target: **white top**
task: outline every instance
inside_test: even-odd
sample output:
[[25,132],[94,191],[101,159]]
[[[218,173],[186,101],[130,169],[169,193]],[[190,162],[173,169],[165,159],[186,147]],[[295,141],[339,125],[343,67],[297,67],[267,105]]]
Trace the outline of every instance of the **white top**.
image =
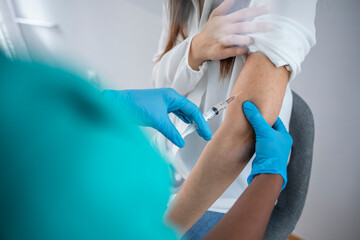
[[[200,14],[198,0],[192,0],[193,6],[189,19],[186,39],[179,38],[176,46],[162,57],[161,61],[155,62],[163,52],[168,39],[170,18],[166,4],[164,2],[163,27],[158,52],[154,57],[155,66],[153,72],[153,80],[155,87],[171,87],[195,103],[203,113],[210,109],[215,104],[229,97],[233,87],[244,65],[246,58],[242,56],[236,58],[231,74],[224,79],[220,80],[220,61],[210,61],[202,64],[199,71],[195,71],[188,65],[188,56],[192,37],[200,32],[206,23],[212,10],[220,4],[222,0],[205,0],[203,11],[199,22]],[[263,52],[277,67],[289,65],[291,72],[290,83],[301,70],[300,66],[311,47],[315,45],[315,30],[314,23],[316,8],[316,0],[293,0],[289,1],[279,0],[257,0],[247,1],[238,1],[237,11],[247,3],[251,6],[267,5],[271,7],[271,13],[254,19],[253,21],[265,21],[271,23],[275,26],[275,30],[267,33],[257,33],[249,35],[255,39],[255,44],[249,47],[250,52]],[[161,135],[156,136],[157,143],[162,149],[166,149],[171,156],[171,161],[177,173],[176,179],[182,178],[186,179],[207,143],[195,133],[185,138],[185,148],[179,149]],[[212,206],[209,210],[220,212],[227,212],[247,186],[247,178],[251,169],[251,161],[236,180]],[[292,93],[288,84],[281,109],[280,117],[288,129],[292,106]],[[225,111],[209,122],[213,134],[224,120]],[[174,123],[181,134],[187,126],[180,120],[172,117]]]

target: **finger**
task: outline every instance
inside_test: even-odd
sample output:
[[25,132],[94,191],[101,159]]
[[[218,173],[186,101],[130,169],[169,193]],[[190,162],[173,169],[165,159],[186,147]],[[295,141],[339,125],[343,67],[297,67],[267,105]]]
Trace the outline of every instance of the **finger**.
[[273,126],[274,129],[279,132],[288,132],[285,126],[280,118],[279,116]]
[[254,41],[251,37],[242,35],[238,35],[232,34],[234,35],[228,35],[224,37],[220,40],[225,46],[237,46],[246,45],[250,45],[254,43]]
[[243,109],[246,117],[250,123],[253,127],[256,135],[261,135],[269,129],[271,129],[270,125],[267,123],[263,117],[260,112],[254,104],[248,101],[243,104]]
[[261,15],[267,14],[269,11],[269,7],[267,6],[259,6],[261,7],[257,7],[245,8],[230,14],[226,16],[227,20],[231,22],[239,22],[254,18]]
[[207,141],[211,140],[212,136],[211,135],[211,130],[208,124],[205,120],[200,111],[194,118],[194,121],[198,127],[197,132],[203,139]]
[[180,106],[180,110],[185,114],[187,118],[194,122],[195,122],[198,127],[197,132],[201,137],[208,141],[211,139],[211,131],[209,126],[198,107],[190,101],[188,99],[184,98],[186,100],[184,104]]
[[217,16],[226,15],[233,5],[235,1],[236,0],[224,0],[217,8],[213,10],[212,16]]
[[181,135],[167,116],[163,118],[165,119],[162,126],[158,127],[155,127],[155,128],[174,144],[181,148],[184,147],[185,143]]
[[171,109],[173,113],[173,111],[181,111],[184,116],[189,120],[192,122],[194,121],[197,125],[198,127],[198,131],[197,129],[198,134],[206,140],[210,140],[211,138],[211,132],[210,128],[208,124],[205,120],[199,109],[196,105],[186,98],[182,96],[182,98],[174,103]]
[[242,34],[258,32],[268,32],[273,30],[274,28],[275,27],[271,24],[264,22],[239,22],[241,23],[236,23],[232,24],[229,28],[229,34]]
[[247,47],[228,47],[223,50],[224,59],[231,57],[233,57],[247,54],[249,50],[248,49]]
[[185,115],[180,111],[174,111],[173,113],[184,122],[188,124],[192,123],[191,122],[191,120],[190,120],[185,116],[187,115]]

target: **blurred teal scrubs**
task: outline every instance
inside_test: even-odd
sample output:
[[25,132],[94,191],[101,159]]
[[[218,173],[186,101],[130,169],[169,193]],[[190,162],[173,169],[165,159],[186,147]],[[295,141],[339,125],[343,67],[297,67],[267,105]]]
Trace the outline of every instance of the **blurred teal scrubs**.
[[170,176],[168,166],[152,148],[142,132],[120,113],[116,111],[102,99],[100,91],[78,77],[62,70],[54,69],[38,64],[11,62],[0,55],[0,209],[0,239],[35,239],[39,240],[62,239],[176,239],[175,231],[164,224],[163,217],[170,192]]

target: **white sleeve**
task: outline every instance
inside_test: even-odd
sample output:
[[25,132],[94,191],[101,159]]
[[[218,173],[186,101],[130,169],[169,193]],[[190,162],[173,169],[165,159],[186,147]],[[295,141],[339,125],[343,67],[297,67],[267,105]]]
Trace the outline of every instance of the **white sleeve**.
[[251,0],[250,7],[266,5],[270,7],[270,13],[256,18],[252,21],[259,22],[266,22],[271,24],[275,27],[273,31],[265,33],[254,33],[249,35],[255,40],[255,44],[249,47],[249,52],[263,52],[277,67],[284,66],[288,66],[291,71],[290,81],[294,79],[301,71],[301,64],[310,50],[316,43],[315,31],[314,20],[315,22],[316,6],[317,0]]
[[207,69],[207,63],[205,62],[200,66],[198,71],[193,70],[189,65],[188,60],[192,37],[187,38],[165,54],[159,62],[158,59],[161,55],[166,47],[169,33],[169,21],[168,10],[165,1],[164,2],[163,9],[162,32],[158,50],[153,59],[155,65],[153,71],[152,78],[154,87],[169,87],[173,88],[182,95],[185,95],[195,88]]

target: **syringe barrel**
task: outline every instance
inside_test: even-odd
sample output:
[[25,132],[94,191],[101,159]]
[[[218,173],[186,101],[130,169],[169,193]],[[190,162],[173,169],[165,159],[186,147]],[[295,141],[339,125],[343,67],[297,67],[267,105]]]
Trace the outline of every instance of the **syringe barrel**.
[[212,110],[210,110],[203,115],[206,122],[207,121],[208,121],[217,115],[216,111]]
[[227,105],[227,102],[225,101],[221,102],[220,102],[213,106],[212,110],[213,108],[213,110],[216,109],[218,113],[217,114],[223,110],[226,109]]
[[196,131],[196,127],[195,123],[191,124],[190,124],[181,135],[182,137],[183,138],[184,138],[188,135],[195,131]]
[[219,103],[213,106],[212,109],[205,113],[204,116],[205,120],[208,121],[215,117],[217,115],[223,110],[226,108],[227,104],[226,102],[219,102]]
[[[219,112],[220,112],[225,109],[227,105],[226,101],[222,102],[220,102],[214,106],[213,106],[211,110],[207,111],[203,116],[204,116],[205,121],[208,121],[215,117],[215,116],[219,114]],[[188,135],[195,131],[196,131],[197,127],[195,123],[194,123],[190,125],[189,125],[181,135],[184,138]]]

